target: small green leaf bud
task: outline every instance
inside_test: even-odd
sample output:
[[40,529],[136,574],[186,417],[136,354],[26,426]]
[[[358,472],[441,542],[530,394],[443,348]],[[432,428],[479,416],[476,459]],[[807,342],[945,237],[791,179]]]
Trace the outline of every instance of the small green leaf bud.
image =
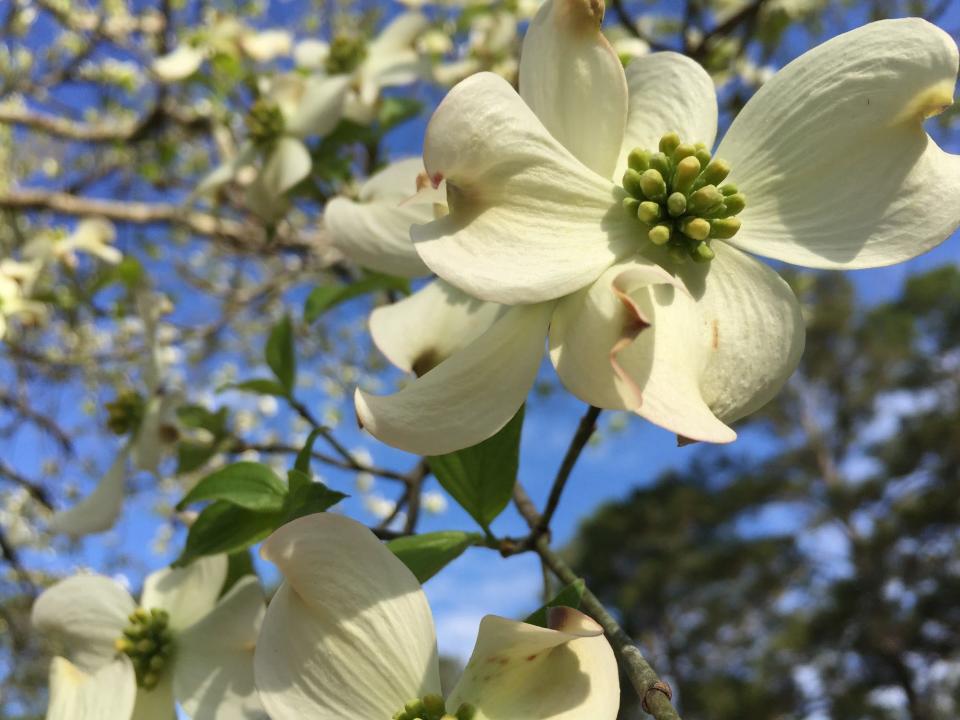
[[724,205],[729,215],[736,215],[744,209],[746,205],[746,199],[744,195],[740,193],[732,195],[725,198]]
[[711,154],[705,145],[700,144],[696,151],[695,156],[699,161],[702,167],[706,167],[710,162],[712,158]]
[[655,169],[651,168],[643,173],[640,177],[640,187],[644,196],[650,200],[661,201],[665,199],[666,195],[666,184],[662,174]]
[[660,152],[666,155],[671,155],[681,143],[681,139],[678,133],[674,132],[670,132],[662,136],[659,142],[659,148]]
[[426,712],[435,715],[439,715],[445,713],[445,704],[443,699],[440,695],[433,694],[423,697],[423,704]]
[[701,188],[692,194],[690,200],[690,206],[695,213],[699,214],[707,212],[719,204],[723,201],[723,196],[714,185],[708,185]]
[[670,177],[673,171],[673,164],[665,154],[661,153],[656,153],[651,156],[650,163],[650,168],[659,172],[664,179]]
[[682,231],[686,236],[696,240],[704,240],[709,236],[711,227],[710,222],[702,218],[692,218],[684,222],[682,226]]
[[416,717],[423,712],[424,708],[423,701],[420,699],[417,699],[406,702],[404,710],[408,713],[413,714],[416,714],[412,717]]
[[622,180],[622,185],[624,189],[628,194],[637,198],[643,197],[641,178],[641,174],[634,169],[628,169],[624,174]]
[[701,176],[701,181],[706,184],[718,185],[724,181],[730,172],[730,165],[721,159],[714,159],[703,170]]
[[667,205],[670,215],[674,217],[679,217],[685,213],[687,206],[687,200],[685,195],[681,192],[673,192],[668,198]]
[[706,242],[700,242],[692,252],[691,254],[693,259],[697,262],[708,262],[715,257],[715,253]]
[[685,144],[681,144],[672,152],[672,157],[675,162],[678,162],[687,157],[695,156],[696,150],[693,145]]
[[115,650],[119,653],[127,654],[133,651],[133,643],[129,639],[121,637],[115,640],[114,644]]
[[641,173],[650,167],[650,158],[651,154],[649,151],[638,148],[636,148],[628,154],[628,167]]
[[156,645],[152,640],[148,639],[142,639],[136,643],[135,649],[139,653],[143,654],[147,654],[152,652],[156,649]]
[[154,689],[158,683],[159,679],[158,675],[154,673],[148,673],[143,676],[142,685],[145,689],[150,690]]
[[461,704],[456,713],[457,720],[473,720],[477,712],[475,707],[467,703]]
[[688,192],[699,175],[701,170],[701,166],[699,160],[693,156],[684,158],[678,162],[674,178],[674,189],[682,193]]
[[142,622],[144,623],[150,619],[150,615],[148,611],[144,608],[140,607],[135,610],[132,614],[130,621],[133,622]]
[[654,225],[661,217],[661,207],[657,202],[645,201],[638,206],[637,216],[641,221],[648,225]]
[[154,655],[149,662],[149,668],[151,671],[158,672],[164,668],[165,664],[165,658],[161,655]]
[[632,196],[629,196],[623,199],[622,204],[627,213],[636,217],[641,202]]
[[711,228],[710,237],[720,239],[728,239],[733,237],[739,230],[741,226],[741,221],[735,217],[729,217],[715,220],[711,222]]
[[719,187],[721,192],[724,196],[728,196],[733,195],[739,192],[738,187],[733,183],[727,183]]
[[650,229],[648,233],[649,240],[655,245],[661,246],[666,244],[670,240],[671,232],[670,226],[664,224],[660,224]]

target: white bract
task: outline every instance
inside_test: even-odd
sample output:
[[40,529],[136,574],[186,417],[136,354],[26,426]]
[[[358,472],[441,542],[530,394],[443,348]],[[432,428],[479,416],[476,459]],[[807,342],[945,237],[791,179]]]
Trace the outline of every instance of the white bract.
[[50,701],[46,720],[169,720],[174,716],[175,702],[179,702],[192,720],[264,720],[264,715],[255,692],[253,682],[253,651],[265,610],[262,590],[254,577],[244,577],[218,601],[227,572],[227,558],[221,555],[200,559],[184,569],[163,569],[147,577],[139,605],[118,582],[100,575],[77,575],[59,582],[42,593],[33,606],[32,621],[36,628],[63,641],[70,659],[54,658],[50,675]]
[[658,53],[634,58],[625,71],[599,29],[603,5],[579,0],[549,0],[535,18],[525,39],[520,70],[520,95],[496,74],[478,74],[457,85],[437,109],[428,127],[423,161],[434,184],[446,182],[449,214],[411,230],[419,256],[432,271],[468,295],[513,307],[474,341],[392,397],[356,393],[358,419],[378,439],[414,453],[439,454],[477,443],[501,428],[522,404],[535,378],[544,340],[549,338],[551,359],[567,389],[598,407],[633,411],[687,439],[727,443],[736,437],[729,424],[759,408],[773,397],[797,366],[805,334],[796,298],[776,273],[741,250],[816,268],[862,268],[901,262],[936,246],[960,224],[960,205],[943,201],[960,193],[960,157],[943,152],[922,129],[923,120],[951,105],[958,64],[957,46],[944,32],[918,19],[877,22],[833,39],[791,62],[760,89],[735,120],[712,157],[718,115],[714,85],[698,64],[676,53]]
[[260,698],[272,720],[440,720],[450,714],[461,720],[614,720],[619,706],[619,682],[615,656],[600,627],[588,617],[570,608],[555,608],[550,614],[550,629],[492,616],[482,621],[476,646],[463,675],[445,702],[440,695],[440,675],[434,625],[426,598],[414,575],[367,528],[350,519],[332,513],[303,517],[279,529],[263,545],[261,555],[278,566],[285,579],[268,607],[255,657],[255,679]]
[[156,474],[164,454],[174,446],[180,435],[177,411],[184,401],[181,393],[165,385],[167,366],[158,336],[160,317],[171,308],[165,298],[149,291],[140,292],[137,304],[143,324],[144,351],[142,355],[141,377],[146,393],[142,396],[134,391],[121,392],[117,399],[108,405],[112,421],[120,422],[113,430],[130,436],[93,492],[69,509],[55,513],[48,524],[51,531],[76,536],[100,532],[110,529],[118,519],[126,496],[128,466],[131,462],[136,469]]

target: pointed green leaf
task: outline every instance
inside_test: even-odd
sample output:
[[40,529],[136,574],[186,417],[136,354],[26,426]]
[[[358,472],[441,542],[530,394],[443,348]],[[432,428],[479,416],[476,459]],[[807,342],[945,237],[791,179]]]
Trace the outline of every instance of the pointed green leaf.
[[177,505],[180,510],[193,503],[206,500],[220,500],[252,510],[269,511],[279,511],[283,506],[287,492],[286,487],[269,466],[251,462],[238,462],[223,468],[205,477],[197,483]]
[[176,566],[186,565],[199,557],[213,554],[238,552],[266,538],[280,525],[281,514],[277,512],[260,512],[237,506],[225,501],[216,501],[205,508],[190,527],[183,552],[174,564]]
[[326,511],[348,496],[345,494],[332,490],[322,483],[316,481],[308,474],[293,469],[288,472],[290,490],[284,506],[282,525],[300,517]]
[[294,336],[292,322],[289,316],[285,316],[272,329],[266,344],[265,357],[267,363],[284,389],[286,394],[293,393],[296,371],[296,362],[294,344]]
[[548,627],[548,617],[547,613],[549,608],[561,606],[575,609],[579,609],[585,589],[585,584],[582,579],[578,579],[573,583],[563,588],[559,592],[552,600],[532,614],[524,621],[528,624],[544,627]]
[[424,583],[436,574],[444,567],[462,554],[467,548],[484,539],[482,535],[457,531],[442,531],[398,538],[390,541],[386,545],[414,574],[420,583]]
[[368,273],[365,277],[352,283],[343,285],[330,285],[318,286],[313,289],[306,300],[304,308],[304,321],[311,324],[324,313],[341,303],[368,293],[380,290],[392,290],[406,294],[410,292],[409,282],[405,279],[384,274],[374,273]]
[[218,392],[229,390],[235,390],[243,392],[248,392],[256,394],[285,397],[288,393],[285,387],[274,379],[260,379],[247,380],[237,383],[228,384],[218,389]]
[[522,406],[512,420],[495,435],[482,443],[453,453],[428,458],[429,466],[440,483],[450,494],[483,528],[488,529],[490,524],[503,510],[511,500],[518,470],[520,440],[524,414]]

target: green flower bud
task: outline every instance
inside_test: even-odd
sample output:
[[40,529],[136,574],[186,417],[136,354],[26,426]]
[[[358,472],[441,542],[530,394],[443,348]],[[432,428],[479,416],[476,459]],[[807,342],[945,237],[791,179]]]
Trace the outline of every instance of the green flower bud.
[[709,236],[711,228],[710,222],[702,218],[694,218],[684,221],[681,230],[686,236],[696,240],[704,240]]
[[693,251],[692,256],[696,262],[708,262],[715,258],[715,253],[706,242],[700,242]]
[[147,673],[142,680],[142,686],[146,689],[150,690],[154,689],[157,685],[159,680],[159,676],[154,673]]
[[643,173],[640,177],[640,185],[643,195],[650,200],[659,201],[665,199],[666,195],[666,184],[663,175],[655,169],[651,168]]
[[719,188],[721,192],[724,196],[728,196],[733,195],[739,192],[738,187],[733,183],[726,183]]
[[473,720],[477,712],[475,707],[467,703],[461,704],[456,713],[456,720]]
[[689,192],[700,173],[701,169],[701,164],[697,158],[692,156],[684,158],[678,162],[674,177],[673,186],[674,190],[683,193]]
[[674,132],[670,132],[662,136],[659,142],[659,151],[665,155],[671,155],[681,143],[681,139],[678,133]]
[[655,245],[661,246],[666,244],[670,240],[671,234],[671,229],[669,225],[661,224],[650,229],[648,233],[649,240]]
[[746,207],[746,198],[741,192],[727,197],[726,198],[723,203],[729,215],[737,215]]
[[695,156],[696,149],[693,145],[685,144],[681,144],[672,152],[672,157],[675,162],[678,162],[687,157]]
[[643,197],[641,178],[641,174],[634,169],[628,169],[624,174],[622,180],[622,185],[624,189],[628,194],[637,198]]
[[683,215],[687,208],[687,200],[685,195],[680,192],[674,192],[668,197],[667,202],[668,211],[671,216],[676,217]]
[[445,703],[443,699],[440,695],[432,694],[424,697],[423,700],[423,705],[426,711],[427,712],[434,715],[441,715],[445,713]]
[[627,213],[635,217],[637,216],[638,210],[641,202],[632,196],[629,196],[623,199],[622,204]]
[[713,185],[708,185],[701,188],[692,194],[690,198],[690,206],[695,213],[699,214],[707,212],[712,209],[723,201],[723,196],[717,188]]
[[722,160],[718,159],[714,159],[703,170],[701,176],[701,180],[705,185],[709,184],[718,185],[724,181],[730,172],[730,168],[729,164]]
[[697,158],[701,165],[701,167],[706,167],[710,162],[712,158],[711,154],[705,145],[700,144],[695,153],[695,157]]
[[667,156],[662,153],[654,153],[650,159],[650,168],[659,172],[661,176],[665,179],[670,177],[673,171],[673,165]]
[[741,221],[735,217],[729,217],[711,221],[711,226],[710,237],[718,239],[728,239],[733,237],[739,230],[741,226]]
[[649,201],[644,202],[639,204],[637,215],[638,219],[648,225],[653,225],[661,218],[661,206],[657,203]]
[[151,671],[157,672],[163,669],[166,663],[165,658],[161,655],[154,655],[149,661],[148,666]]
[[649,151],[636,148],[628,154],[628,166],[632,169],[640,173],[641,173],[650,167],[650,158],[651,154]]
[[156,644],[151,640],[146,638],[141,640],[136,643],[135,650],[139,653],[145,655],[152,652],[156,649]]

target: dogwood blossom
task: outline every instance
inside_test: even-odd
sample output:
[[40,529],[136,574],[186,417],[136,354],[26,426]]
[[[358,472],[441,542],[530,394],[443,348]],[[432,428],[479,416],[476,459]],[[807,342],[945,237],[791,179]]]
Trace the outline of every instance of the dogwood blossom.
[[455,718],[459,720],[614,720],[619,707],[619,682],[615,656],[600,627],[592,619],[571,608],[553,608],[548,629],[493,616],[482,620],[476,646],[461,678],[445,702],[440,694],[440,675],[434,625],[426,598],[414,575],[365,526],[334,513],[302,517],[277,530],[263,545],[261,555],[279,567],[285,579],[269,605],[255,656],[255,682],[264,706],[273,720],[401,720]]
[[698,64],[676,53],[658,53],[634,58],[625,71],[599,29],[603,5],[575,0],[549,0],[534,20],[523,45],[519,95],[497,75],[479,73],[455,87],[437,109],[428,127],[423,161],[434,184],[445,180],[450,214],[412,229],[420,259],[443,279],[473,297],[515,306],[474,342],[392,397],[356,393],[357,417],[377,438],[406,450],[435,455],[479,442],[503,426],[521,405],[535,377],[544,338],[562,381],[575,395],[599,407],[631,410],[689,439],[726,443],[737,437],[728,424],[760,407],[776,394],[797,365],[805,335],[796,299],[779,275],[741,250],[812,267],[855,268],[903,262],[939,244],[960,224],[960,208],[941,199],[960,190],[960,158],[943,152],[922,129],[922,121],[951,104],[958,63],[957,46],[943,31],[919,19],[876,22],[832,40],[796,59],[765,84],[738,116],[713,156],[718,109],[713,84]]
[[253,650],[265,609],[262,590],[254,577],[243,578],[218,601],[227,571],[227,557],[220,555],[201,559],[183,569],[163,569],[146,578],[139,606],[118,582],[100,575],[75,575],[56,584],[37,597],[31,618],[36,629],[62,640],[73,662],[59,657],[52,662],[48,720],[168,720],[174,716],[175,702],[179,702],[193,720],[252,720],[264,718],[253,685]]

